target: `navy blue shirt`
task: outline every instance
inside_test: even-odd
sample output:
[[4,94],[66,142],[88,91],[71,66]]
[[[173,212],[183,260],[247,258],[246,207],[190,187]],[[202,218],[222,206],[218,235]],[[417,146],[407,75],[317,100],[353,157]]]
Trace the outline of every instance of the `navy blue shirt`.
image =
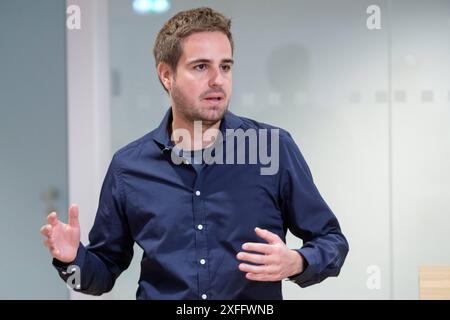
[[[321,196],[313,181],[310,171],[299,149],[287,131],[279,128],[279,171],[272,175],[260,175],[261,164],[206,164],[198,172],[188,163],[175,164],[171,159],[172,144],[169,130],[172,119],[170,108],[159,127],[116,152],[108,169],[101,191],[98,209],[94,224],[89,234],[89,245],[80,244],[74,264],[80,267],[81,285],[76,291],[94,295],[99,295],[111,290],[117,277],[129,266],[133,256],[133,246],[136,242],[143,250],[140,278],[136,295],[137,299],[282,299],[281,281],[263,282],[247,280],[244,273],[237,268],[240,262],[236,256],[245,242],[266,242],[255,234],[255,227],[263,228],[275,233],[284,241],[288,229],[296,236],[303,240],[303,246],[295,249],[305,258],[306,266],[304,272],[289,278],[302,287],[318,283],[330,276],[338,276],[348,251],[348,245],[335,216]],[[246,118],[237,116],[227,110],[220,126],[224,144],[228,137],[225,129],[274,129],[275,127]],[[70,275],[65,268],[68,264],[64,264],[54,259],[53,263],[65,281]]]

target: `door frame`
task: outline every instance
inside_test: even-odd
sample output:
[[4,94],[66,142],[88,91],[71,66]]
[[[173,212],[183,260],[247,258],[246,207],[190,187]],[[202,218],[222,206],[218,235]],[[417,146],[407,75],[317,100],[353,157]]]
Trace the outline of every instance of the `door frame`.
[[[84,244],[88,244],[88,234],[93,224],[96,213],[102,183],[111,159],[110,126],[110,76],[109,51],[108,0],[66,0],[67,8],[72,5],[78,6],[80,15],[80,29],[66,29],[67,89],[68,156],[68,192],[69,204],[75,203],[79,205],[80,211],[81,240]],[[70,291],[70,299],[96,299],[93,297]],[[111,294],[104,294],[99,299],[111,299]],[[71,12],[66,12],[68,17]]]

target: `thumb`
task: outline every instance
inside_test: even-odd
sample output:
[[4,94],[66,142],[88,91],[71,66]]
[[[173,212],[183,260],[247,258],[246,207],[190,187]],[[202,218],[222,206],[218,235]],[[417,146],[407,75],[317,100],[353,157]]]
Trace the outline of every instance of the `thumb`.
[[72,227],[79,228],[78,211],[78,205],[74,204],[69,208],[69,225]]

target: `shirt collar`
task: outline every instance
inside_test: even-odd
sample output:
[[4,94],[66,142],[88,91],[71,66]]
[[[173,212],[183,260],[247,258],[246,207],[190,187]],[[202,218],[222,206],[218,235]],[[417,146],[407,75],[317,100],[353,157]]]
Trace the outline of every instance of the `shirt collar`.
[[[172,121],[172,108],[169,108],[166,113],[156,131],[154,137],[155,142],[162,148],[171,149],[173,145],[169,134]],[[232,129],[237,130],[242,124],[242,120],[237,116],[231,112],[227,110],[225,113],[220,125],[220,129],[225,142],[226,136],[231,133],[226,133],[226,129]]]

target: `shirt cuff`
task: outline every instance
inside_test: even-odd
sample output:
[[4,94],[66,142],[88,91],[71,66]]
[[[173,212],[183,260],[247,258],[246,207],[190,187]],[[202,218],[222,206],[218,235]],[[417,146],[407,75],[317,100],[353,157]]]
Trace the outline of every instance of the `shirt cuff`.
[[66,263],[56,259],[57,258],[53,258],[52,263],[52,264],[58,272],[61,278],[65,280],[65,281],[69,278],[73,271],[69,270],[69,266],[76,266],[81,269],[81,268],[84,263],[86,253],[86,249],[80,241],[75,260],[69,263]]
[[316,283],[315,274],[316,276],[316,265],[315,260],[316,262],[315,255],[316,253],[314,249],[309,247],[304,247],[296,250],[304,259],[305,267],[303,271],[299,274],[288,277],[288,280],[293,282],[297,284],[302,287],[306,287],[315,283]]

